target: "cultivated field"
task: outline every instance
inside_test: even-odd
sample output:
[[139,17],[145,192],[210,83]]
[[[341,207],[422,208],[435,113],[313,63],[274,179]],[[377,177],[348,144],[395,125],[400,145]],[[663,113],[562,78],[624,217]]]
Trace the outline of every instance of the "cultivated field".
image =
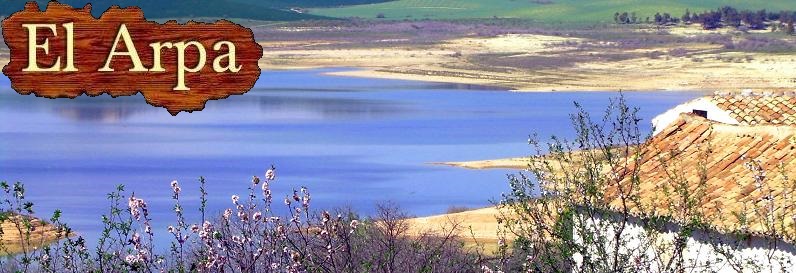
[[487,18],[499,17],[504,18],[518,18],[531,19],[539,22],[554,23],[589,23],[612,22],[613,14],[618,11],[636,12],[640,18],[651,17],[657,12],[667,12],[678,17],[684,13],[687,8],[693,11],[700,11],[714,9],[724,5],[728,5],[742,9],[750,9],[785,10],[794,8],[793,3],[785,0],[763,1],[719,0],[695,1],[684,0],[664,1],[650,0],[628,1],[606,0],[595,1],[585,0],[398,0],[382,3],[332,8],[311,9],[311,13],[319,15],[344,18],[349,17],[375,18],[381,13],[385,19],[442,19]]

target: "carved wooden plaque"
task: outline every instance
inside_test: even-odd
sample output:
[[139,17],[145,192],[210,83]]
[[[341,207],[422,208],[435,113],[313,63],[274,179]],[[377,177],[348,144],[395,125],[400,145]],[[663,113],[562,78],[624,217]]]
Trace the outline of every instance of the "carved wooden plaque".
[[255,41],[251,30],[225,20],[209,23],[188,22],[182,25],[173,20],[162,24],[146,20],[142,11],[136,7],[123,8],[111,7],[97,19],[90,14],[91,6],[77,8],[51,1],[43,13],[35,2],[28,2],[23,10],[14,14],[2,21],[3,35],[10,50],[10,62],[3,68],[3,73],[10,78],[12,88],[21,94],[29,94],[49,98],[72,98],[85,94],[95,96],[105,93],[115,97],[134,95],[141,91],[148,104],[166,108],[173,116],[182,111],[192,112],[203,109],[207,101],[245,93],[253,87],[260,74],[258,63],[263,54],[261,46]]

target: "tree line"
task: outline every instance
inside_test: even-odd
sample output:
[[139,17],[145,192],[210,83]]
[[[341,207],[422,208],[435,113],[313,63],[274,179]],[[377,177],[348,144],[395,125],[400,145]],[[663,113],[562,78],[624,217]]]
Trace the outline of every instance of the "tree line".
[[645,17],[644,20],[637,16],[636,12],[616,12],[614,15],[614,21],[619,24],[636,24],[645,23],[649,24],[654,23],[658,25],[678,24],[681,20],[677,18],[668,13],[656,13],[652,19],[652,21],[650,17]]
[[796,21],[796,12],[783,10],[778,12],[768,11],[764,9],[755,11],[751,10],[739,10],[730,6],[724,6],[715,10],[704,11],[700,13],[692,12],[687,9],[683,15],[679,17],[673,16],[668,13],[657,13],[651,18],[646,16],[643,21],[635,12],[616,12],[614,15],[614,22],[618,24],[638,24],[643,23],[659,25],[673,25],[681,23],[688,25],[696,23],[701,25],[703,29],[710,30],[725,27],[732,27],[740,29],[751,29],[760,30],[772,25],[772,31],[776,31],[778,28],[789,34],[794,34],[794,21]]

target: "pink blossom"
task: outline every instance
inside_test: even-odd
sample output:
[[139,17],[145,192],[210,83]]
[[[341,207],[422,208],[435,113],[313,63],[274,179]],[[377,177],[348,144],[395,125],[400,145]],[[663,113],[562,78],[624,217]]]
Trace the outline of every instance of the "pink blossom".
[[125,257],[125,261],[130,264],[136,263],[137,259],[136,255],[130,254]]
[[134,233],[130,241],[134,244],[136,245],[140,244],[140,234],[136,232],[137,233]]
[[232,210],[228,208],[228,209],[225,210],[222,217],[226,220],[230,220],[229,219],[232,214]]
[[175,195],[180,193],[181,192],[181,188],[179,186],[178,182],[175,180],[171,182],[171,187]]
[[275,169],[272,167],[266,171],[265,176],[266,180],[271,181],[275,179]]

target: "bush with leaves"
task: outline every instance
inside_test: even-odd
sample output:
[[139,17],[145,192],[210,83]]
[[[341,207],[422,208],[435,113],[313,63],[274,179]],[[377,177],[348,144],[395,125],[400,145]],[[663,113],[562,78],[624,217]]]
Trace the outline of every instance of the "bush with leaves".
[[[698,164],[684,165],[676,152],[651,158],[640,154],[648,148],[650,136],[645,136],[639,129],[638,109],[629,107],[622,96],[612,102],[601,119],[594,119],[576,103],[578,112],[571,117],[577,135],[571,142],[554,137],[546,147],[533,137],[529,141],[536,151],[526,172],[510,176],[511,191],[499,202],[504,212],[500,219],[508,232],[515,238],[514,259],[524,259],[523,266],[505,269],[513,271],[540,272],[713,272],[718,268],[735,272],[794,271],[792,256],[783,256],[781,251],[794,248],[781,240],[784,231],[793,229],[784,225],[792,214],[785,213],[786,208],[770,208],[770,203],[752,201],[744,212],[761,214],[758,219],[767,219],[768,232],[758,239],[764,241],[768,264],[760,264],[758,254],[745,254],[751,234],[743,230],[744,213],[738,213],[739,223],[735,233],[722,233],[711,226],[721,214],[706,213],[705,203],[708,177],[707,170],[709,155],[713,152],[708,138],[704,145],[700,143],[693,159]],[[644,160],[657,160],[653,163],[662,169],[664,178],[654,182],[665,200],[661,206],[651,206],[642,200],[640,185],[654,178],[639,173]],[[754,180],[736,182],[757,185],[761,191],[766,189],[765,175],[755,175]],[[786,187],[794,183],[775,183]],[[775,191],[793,193],[793,189]],[[751,169],[760,166],[748,163]]]
[[[126,197],[123,185],[108,195],[110,206],[107,214],[102,216],[103,230],[93,249],[89,249],[86,240],[75,234],[61,220],[58,211],[49,224],[55,227],[58,242],[38,248],[25,248],[18,254],[0,258],[3,270],[22,272],[480,272],[482,265],[490,261],[479,254],[467,251],[453,229],[443,234],[409,234],[405,215],[393,205],[378,205],[376,216],[362,220],[353,212],[344,210],[312,212],[310,191],[303,187],[279,200],[289,212],[282,216],[272,209],[274,198],[270,185],[275,181],[274,168],[268,170],[263,178],[253,177],[247,192],[243,197],[236,195],[231,196],[232,207],[224,210],[219,217],[208,217],[206,213],[207,195],[204,178],[199,178],[200,198],[198,223],[190,223],[186,216],[181,198],[182,190],[180,183],[174,181],[170,184],[174,207],[175,223],[162,232],[154,229],[147,202],[133,193]],[[24,187],[20,182],[12,187],[3,183],[7,198],[3,210],[25,216],[19,218],[19,232],[25,235],[36,231],[31,223],[34,204],[24,201]],[[169,247],[155,246],[155,235],[172,238]]]

